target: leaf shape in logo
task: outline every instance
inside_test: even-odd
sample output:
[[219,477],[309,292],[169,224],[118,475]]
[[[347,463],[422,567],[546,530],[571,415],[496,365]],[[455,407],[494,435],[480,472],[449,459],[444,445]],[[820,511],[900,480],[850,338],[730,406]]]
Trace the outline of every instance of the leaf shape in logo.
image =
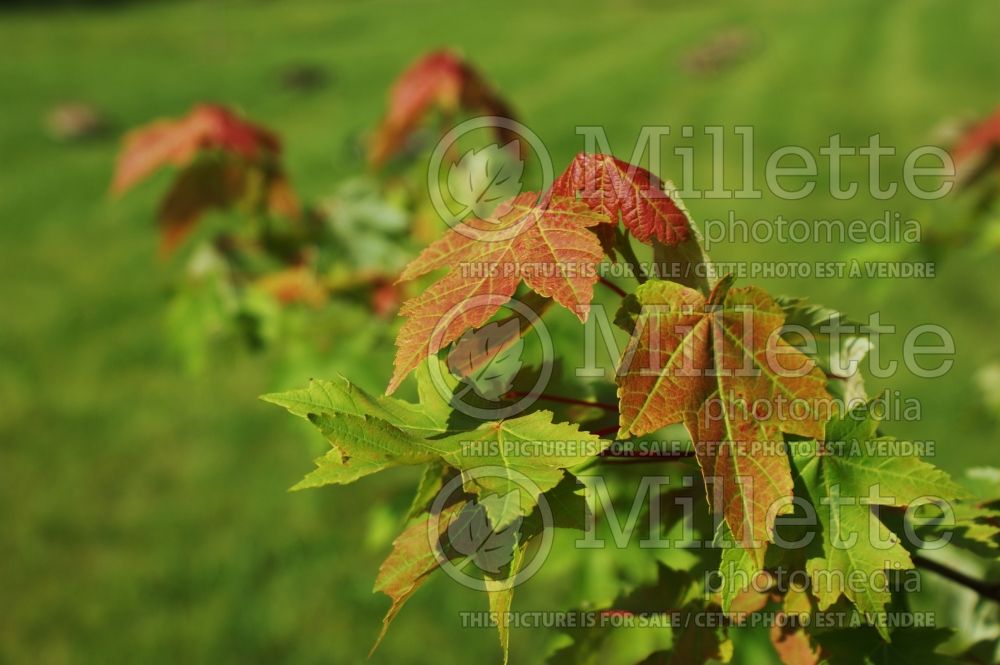
[[516,142],[510,142],[502,147],[497,144],[492,144],[479,150],[470,150],[455,164],[450,167],[448,178],[448,189],[452,198],[464,208],[456,217],[461,220],[469,214],[482,218],[492,212],[498,204],[517,195],[522,187],[521,179],[523,174],[524,164],[518,153],[518,146]]
[[[480,570],[497,576],[514,558],[517,533],[523,518],[518,518],[502,529],[496,530],[492,527],[488,516],[489,512],[485,504],[481,502],[469,502],[458,516],[448,527],[447,532],[450,545],[457,553],[469,557]],[[521,499],[516,491],[499,500],[503,503],[516,502]],[[495,497],[487,497],[483,501],[488,502]]]
[[408,319],[397,334],[394,372],[386,393],[393,393],[404,378],[424,360],[457,339],[468,329],[482,326],[511,298],[522,280],[538,294],[551,298],[574,313],[582,321],[586,320],[598,273],[594,268],[605,256],[600,244],[589,228],[611,220],[590,210],[585,204],[567,197],[548,197],[536,203],[536,195],[528,192],[500,205],[488,221],[474,219],[466,222],[426,248],[402,273],[400,280],[410,280],[435,270],[448,268],[450,272],[420,295],[406,302],[399,313]]
[[484,399],[495,401],[511,390],[517,372],[522,368],[523,338],[519,336],[520,324],[517,319],[490,323],[480,328],[466,332],[458,341],[448,356],[447,363],[452,373]]

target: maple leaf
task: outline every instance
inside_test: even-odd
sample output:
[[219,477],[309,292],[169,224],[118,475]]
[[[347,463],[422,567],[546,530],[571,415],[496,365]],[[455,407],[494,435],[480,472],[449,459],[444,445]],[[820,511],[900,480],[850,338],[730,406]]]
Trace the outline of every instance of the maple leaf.
[[[439,554],[444,548],[430,537],[431,515],[423,515],[405,528],[403,532],[394,540],[391,553],[380,566],[374,587],[374,592],[382,592],[390,597],[392,604],[383,620],[383,626],[371,650],[370,657],[384,638],[391,623],[407,601],[426,580],[441,564]],[[435,516],[439,539],[446,535],[448,529],[460,515],[467,504],[463,501],[444,508],[441,513]]]
[[849,319],[841,312],[816,304],[811,304],[802,298],[780,297],[776,299],[786,315],[783,337],[792,345],[810,355],[828,378],[827,390],[850,407],[867,401],[864,379],[860,369],[861,360],[875,347],[871,337],[862,325]]
[[660,179],[645,169],[604,154],[579,153],[574,159],[564,173],[555,180],[551,188],[553,195],[579,196],[589,207],[607,217],[616,225],[620,217],[624,225],[635,238],[650,245],[655,241],[667,245],[677,245],[687,240],[690,230],[689,218],[683,209],[674,202]]
[[770,628],[770,639],[782,662],[786,665],[818,665],[821,657],[819,648],[813,644],[805,628],[812,613],[812,604],[806,590],[799,586],[792,585],[782,599],[782,609],[777,616],[784,617],[785,621],[775,621]]
[[[306,389],[262,396],[264,400],[284,406],[292,413],[309,419],[331,443],[331,451],[316,460],[316,468],[292,489],[300,489],[348,483],[389,468],[442,462],[460,471],[470,472],[480,467],[491,467],[491,474],[462,476],[464,489],[484,503],[492,528],[499,530],[532,511],[537,504],[538,495],[558,485],[566,470],[600,453],[609,443],[570,424],[552,422],[553,414],[545,410],[502,421],[482,423],[454,415],[435,385],[426,364],[418,375],[419,405],[385,396],[373,397],[343,379],[335,382],[315,381]],[[547,441],[574,442],[557,450],[536,449],[535,443]],[[534,486],[527,488],[524,477]],[[526,444],[526,452],[517,447]]]
[[625,301],[616,321],[632,333],[619,366],[620,438],[649,433],[667,425],[684,421],[695,443],[697,458],[706,479],[710,506],[722,512],[737,540],[754,551],[755,562],[762,564],[764,544],[774,536],[772,506],[792,496],[792,478],[781,432],[817,437],[822,434],[822,411],[831,405],[824,378],[814,362],[780,338],[785,314],[765,292],[755,287],[731,288],[731,277],[721,281],[707,299],[699,292],[672,282],[653,281],[643,284]]
[[[433,517],[424,510],[410,515],[411,521],[393,543],[393,549],[379,569],[374,591],[384,593],[390,597],[392,604],[383,621],[383,626],[371,652],[378,648],[392,622],[408,599],[445,560],[453,561],[469,556],[484,572],[483,580],[491,612],[502,618],[510,611],[515,587],[510,581],[521,571],[529,544],[541,534],[545,524],[537,508],[523,519],[499,531],[493,529],[481,505],[462,499],[444,507]],[[584,497],[577,493],[578,482],[568,474],[558,485],[544,493],[552,517],[551,527],[583,530],[589,513]],[[443,465],[430,464],[414,505],[424,504],[428,492],[434,494],[441,489],[441,477],[449,477],[455,470]],[[509,628],[503,621],[498,621],[497,628],[505,665],[508,661],[509,643]],[[483,563],[496,570],[482,569]],[[436,535],[430,527],[437,527]]]
[[992,167],[1000,163],[1000,109],[997,109],[993,114],[965,131],[951,151],[959,180],[967,185],[978,179]]
[[[390,90],[388,112],[372,138],[369,151],[369,160],[372,165],[381,165],[397,152],[428,113],[435,108],[450,114],[462,109],[505,118],[513,118],[513,113],[509,106],[475,69],[456,54],[446,49],[425,54],[402,73]],[[498,127],[497,132],[503,142],[519,141],[519,136],[507,129]]]
[[892,632],[894,639],[890,642],[884,641],[875,630],[862,630],[852,627],[814,633],[814,639],[822,646],[823,662],[832,665],[886,665],[890,663],[919,663],[923,665],[957,665],[964,662],[988,662],[974,659],[969,661],[938,653],[938,649],[953,637],[955,631],[946,628],[924,627],[899,627]]
[[[281,148],[277,137],[268,130],[247,121],[221,106],[201,105],[179,120],[158,120],[127,134],[117,164],[111,188],[113,194],[121,194],[162,167],[171,165],[184,168],[176,178],[159,208],[158,219],[161,229],[161,249],[170,252],[189,234],[203,214],[210,209],[227,209],[250,199],[260,208],[285,217],[297,218],[300,212],[298,200],[278,163]],[[205,154],[216,149],[220,154]]]
[[[828,421],[822,445],[795,445],[793,460],[802,485],[817,513],[822,539],[822,554],[808,559],[806,568],[812,580],[812,593],[817,598],[820,610],[826,610],[843,594],[865,615],[878,615],[892,598],[885,584],[885,571],[913,568],[912,560],[895,535],[872,512],[872,506],[907,506],[916,499],[931,496],[952,500],[966,495],[944,472],[914,456],[878,455],[876,443],[892,440],[877,435],[878,421],[866,404]],[[844,582],[861,575],[866,583],[860,586]],[[880,624],[877,629],[887,641],[889,629]]]
[[182,118],[158,120],[129,132],[119,155],[111,187],[113,193],[121,194],[163,166],[170,165],[181,167],[189,164],[200,151],[213,148],[240,155],[251,162],[267,155],[277,155],[280,151],[280,143],[276,135],[264,128],[246,121],[223,106],[204,104],[194,107],[190,113]]
[[[567,197],[550,197],[536,204],[536,194],[523,193],[499,206],[490,219],[465,221],[461,229],[454,229],[425,249],[402,273],[400,280],[410,280],[437,269],[449,268],[450,272],[419,296],[406,302],[399,313],[407,319],[396,339],[397,350],[393,375],[386,393],[394,392],[405,376],[424,360],[458,338],[465,330],[482,326],[511,298],[522,280],[539,295],[550,297],[585,321],[598,274],[594,267],[604,257],[600,244],[588,228],[609,221],[579,202]],[[462,273],[467,267],[472,275]],[[472,298],[475,306],[466,304]]]

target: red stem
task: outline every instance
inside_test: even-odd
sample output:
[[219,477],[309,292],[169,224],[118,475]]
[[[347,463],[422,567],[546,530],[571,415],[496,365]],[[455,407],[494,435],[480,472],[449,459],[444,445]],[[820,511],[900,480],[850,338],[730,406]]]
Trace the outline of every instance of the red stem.
[[603,276],[599,276],[598,281],[603,285],[616,293],[620,297],[624,298],[628,295],[625,291],[615,284]]
[[[618,407],[615,405],[604,403],[577,399],[542,393],[535,396],[539,399],[559,403],[583,406],[597,408],[614,412],[618,412]],[[517,398],[528,396],[531,393],[525,393],[516,391],[512,391],[507,395]],[[618,431],[617,427],[613,430]]]

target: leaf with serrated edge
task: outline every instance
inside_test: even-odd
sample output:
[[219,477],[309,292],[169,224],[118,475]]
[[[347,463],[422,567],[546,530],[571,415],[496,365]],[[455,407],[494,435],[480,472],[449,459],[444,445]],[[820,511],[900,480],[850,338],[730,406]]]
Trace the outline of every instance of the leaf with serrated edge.
[[[771,507],[791,499],[792,483],[788,460],[783,448],[782,431],[807,436],[818,436],[822,431],[821,409],[830,404],[823,376],[812,361],[780,338],[784,313],[765,292],[754,287],[731,289],[732,279],[724,279],[707,299],[699,292],[672,282],[654,281],[641,285],[623,307],[617,322],[633,329],[619,368],[620,438],[652,432],[667,425],[684,421],[695,443],[696,455],[706,479],[718,479],[706,484],[710,505],[723,514],[738,542],[751,549],[757,566],[763,565],[764,545],[772,538],[775,515],[791,510],[790,502],[773,512]],[[785,414],[775,405],[783,401],[803,404],[804,419],[779,418]],[[765,413],[757,409],[760,404],[768,407]]]
[[[530,512],[537,503],[537,495],[520,484],[518,474],[524,474],[542,493],[556,486],[564,476],[564,471],[600,453],[610,442],[580,430],[576,424],[552,423],[552,412],[537,411],[527,415],[498,422],[469,423],[466,429],[449,429],[451,420],[445,411],[431,409],[417,417],[417,405],[386,397],[373,397],[346,382],[339,384],[316,384],[309,389],[267,396],[268,400],[282,405],[298,415],[308,414],[308,418],[332,444],[332,450],[316,460],[317,468],[292,489],[301,489],[333,484],[345,484],[387,468],[441,461],[457,470],[467,472],[480,467],[496,467],[493,475],[464,478],[465,490],[482,498],[499,497],[484,503],[494,529],[501,529],[517,518]],[[434,404],[434,386],[428,387],[429,374],[425,369],[419,378],[423,404]],[[544,442],[556,442],[560,446],[552,450],[538,449]]]
[[[392,605],[383,620],[383,626],[371,650],[372,654],[384,638],[390,624],[406,602],[424,582],[429,574],[440,566],[439,556],[429,538],[429,525],[430,515],[426,515],[407,527],[393,542],[393,550],[380,567],[373,591],[385,593],[392,599]],[[442,536],[448,527],[465,506],[464,501],[445,508],[437,517],[438,538]]]
[[792,585],[782,600],[783,606],[780,614],[788,618],[785,624],[775,621],[770,628],[770,640],[784,665],[817,665],[820,661],[820,649],[813,644],[803,624],[810,618],[812,607],[808,595],[804,588]]
[[[866,404],[831,420],[826,426],[823,445],[795,445],[794,452],[795,467],[816,510],[822,532],[822,556],[809,559],[806,568],[812,580],[812,593],[817,598],[820,610],[826,610],[843,594],[863,613],[873,615],[882,612],[891,599],[891,593],[883,585],[866,583],[861,591],[856,584],[836,584],[838,579],[849,580],[851,575],[884,576],[886,570],[910,569],[914,565],[899,540],[871,511],[871,505],[906,506],[920,497],[933,496],[948,500],[963,496],[964,492],[942,471],[914,456],[872,455],[869,444],[887,440],[877,436],[878,422]],[[884,639],[889,640],[888,628],[880,625],[878,629]],[[881,542],[890,544],[882,549],[873,540],[872,529]],[[878,486],[877,498],[871,495],[871,488]]]
[[722,552],[719,570],[721,581],[720,587],[721,605],[724,612],[730,612],[734,600],[741,594],[751,588],[754,577],[761,568],[756,563],[750,550],[744,548],[734,541],[731,531],[725,521],[720,521],[717,537],[718,544],[722,547]]
[[[470,328],[482,326],[512,297],[521,280],[541,296],[550,297],[585,321],[598,275],[594,267],[604,256],[600,243],[587,228],[610,221],[583,204],[567,197],[553,197],[536,204],[536,194],[524,193],[498,207],[491,219],[466,221],[462,230],[453,230],[424,250],[402,273],[400,280],[410,280],[432,271],[448,267],[450,272],[420,295],[406,302],[399,313],[407,319],[397,337],[394,371],[386,393],[393,393],[404,378],[427,357],[435,354]],[[474,277],[463,273],[462,264],[474,268]],[[466,306],[471,299],[476,305]]]
[[666,245],[677,245],[688,237],[690,227],[687,215],[672,199],[663,182],[647,170],[605,154],[579,153],[564,172],[553,184],[551,190],[555,195],[577,196],[595,211],[607,216],[615,223],[621,218],[624,225],[635,238],[650,245],[654,240]]
[[[292,414],[305,418],[311,414],[320,415],[337,415],[372,416],[386,421],[408,433],[424,437],[461,430],[448,423],[454,413],[449,403],[435,383],[429,363],[418,368],[417,377],[419,402],[415,404],[407,401],[380,395],[373,396],[354,385],[346,378],[341,376],[334,380],[312,380],[306,388],[262,395],[262,400],[284,407]],[[446,389],[453,389],[457,382],[451,377],[446,368],[440,366],[436,374]]]

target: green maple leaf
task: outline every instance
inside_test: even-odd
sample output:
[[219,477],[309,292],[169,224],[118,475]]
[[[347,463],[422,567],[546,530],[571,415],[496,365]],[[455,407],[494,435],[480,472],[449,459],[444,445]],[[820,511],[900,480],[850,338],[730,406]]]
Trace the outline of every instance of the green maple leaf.
[[[408,433],[426,437],[456,431],[448,422],[456,415],[449,403],[434,384],[429,365],[425,364],[418,369],[418,404],[381,395],[373,396],[354,385],[342,375],[334,380],[312,380],[306,388],[262,395],[262,400],[284,407],[292,414],[305,418],[311,415],[351,415],[364,418],[373,417],[384,421]],[[444,386],[448,388],[455,386],[452,381]],[[443,372],[443,380],[447,381],[447,372]]]
[[862,325],[849,319],[841,312],[816,304],[811,304],[802,298],[778,297],[776,301],[786,314],[783,336],[788,342],[813,358],[828,378],[827,390],[850,406],[868,400],[863,377],[859,364],[874,347],[874,343]]
[[975,467],[966,470],[962,485],[969,489],[971,495],[949,503],[951,515],[947,515],[942,506],[930,504],[917,509],[916,514],[923,522],[916,531],[922,537],[945,534],[951,538],[950,543],[973,552],[985,558],[996,558],[1000,550],[1000,477],[1000,470],[992,467]]
[[815,635],[814,639],[821,645],[825,658],[824,662],[834,665],[895,665],[899,663],[920,663],[924,665],[943,665],[958,664],[959,660],[936,652],[937,648],[953,636],[952,629],[913,627],[895,629],[892,634],[894,639],[890,642],[879,639],[879,635],[873,631],[854,628],[835,630]]
[[[816,511],[822,532],[822,555],[810,558],[806,565],[820,610],[827,610],[843,593],[863,614],[878,615],[891,600],[891,592],[885,588],[886,571],[914,568],[910,556],[897,537],[872,512],[872,506],[907,506],[919,498],[933,495],[949,501],[965,494],[944,472],[918,458],[874,454],[872,445],[892,440],[877,435],[878,420],[865,404],[827,422],[823,444],[794,445],[794,464],[802,485]],[[853,575],[864,578],[864,584],[851,584],[848,579]],[[879,632],[888,641],[888,630],[880,625]]]
[[729,612],[734,600],[742,593],[750,589],[754,577],[761,569],[751,551],[740,546],[734,539],[731,531],[725,521],[721,521],[716,536],[716,541],[722,548],[721,560],[719,565],[721,606],[724,612]]
[[[380,567],[373,591],[384,593],[390,597],[392,604],[383,620],[383,626],[372,648],[372,654],[384,638],[389,626],[404,604],[440,565],[439,554],[444,548],[429,537],[431,515],[425,514],[410,524],[393,542],[393,550]],[[444,509],[437,517],[438,538],[444,536],[450,524],[461,514],[466,502],[459,502]]]
[[[493,528],[501,529],[533,510],[539,494],[555,487],[564,476],[564,471],[600,453],[609,443],[568,423],[554,423],[552,412],[540,411],[507,420],[479,423],[455,419],[426,368],[418,375],[419,405],[384,396],[373,397],[343,379],[337,382],[313,382],[307,389],[266,396],[262,399],[287,407],[294,414],[307,417],[331,443],[331,450],[316,460],[316,468],[292,489],[299,489],[349,483],[387,468],[443,462],[459,471],[468,472],[488,467],[490,472],[480,475],[469,473],[463,476],[464,489],[484,502]],[[439,368],[438,377],[447,375],[447,370]],[[545,442],[555,442],[555,446],[547,447]]]
[[[463,531],[469,527],[469,517],[475,516],[479,507],[465,500],[461,500],[442,509],[437,515],[437,541],[433,539],[431,516],[428,512],[417,515],[394,541],[392,551],[380,568],[373,591],[387,594],[393,602],[383,621],[383,627],[372,649],[376,649],[384,637],[391,623],[406,602],[441,565],[443,557],[461,567],[463,557],[475,558],[480,555],[482,543],[499,540],[490,555],[502,557],[506,563],[493,572],[484,569],[483,578],[491,612],[500,618],[510,612],[515,586],[509,582],[521,571],[529,544],[542,533],[545,524],[537,508],[517,524],[498,532],[490,527],[487,521],[474,520],[480,532],[472,536],[475,546],[463,552],[461,539],[457,543],[450,537],[457,531]],[[543,494],[551,512],[551,527],[583,529],[588,515],[588,509],[584,497],[578,493],[578,480],[568,474],[559,484]],[[431,463],[423,480],[430,486],[438,485],[437,477],[448,475],[448,470]],[[508,660],[509,642],[509,627],[501,621],[497,627],[505,664]],[[508,547],[506,556],[499,548]]]

